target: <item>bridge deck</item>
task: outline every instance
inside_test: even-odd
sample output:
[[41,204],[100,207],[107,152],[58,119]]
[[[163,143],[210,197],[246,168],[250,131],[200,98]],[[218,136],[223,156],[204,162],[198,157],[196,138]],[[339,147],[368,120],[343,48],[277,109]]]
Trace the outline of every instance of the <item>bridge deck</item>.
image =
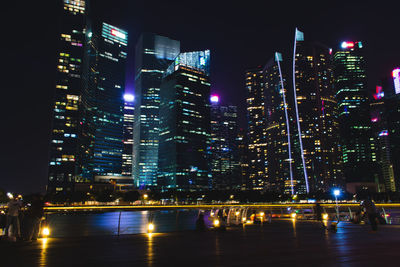
[[0,240],[1,262],[7,262],[11,266],[378,266],[397,265],[398,249],[400,245],[400,227],[391,225],[380,226],[377,233],[370,233],[369,225],[355,225],[348,223],[340,223],[337,233],[328,232],[315,222],[284,220],[275,220],[268,224],[231,228],[224,232],[209,231],[201,233],[192,231],[163,234],[154,234],[150,237],[146,234],[137,235],[92,237],[78,238],[48,239],[47,242],[40,241],[30,244],[12,243]]

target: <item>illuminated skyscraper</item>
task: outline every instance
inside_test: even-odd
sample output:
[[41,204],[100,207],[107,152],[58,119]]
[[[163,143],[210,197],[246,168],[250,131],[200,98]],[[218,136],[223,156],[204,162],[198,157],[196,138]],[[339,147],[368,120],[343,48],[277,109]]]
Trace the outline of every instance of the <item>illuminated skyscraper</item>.
[[338,115],[340,130],[340,138],[342,147],[343,159],[343,167],[346,183],[353,183],[355,186],[363,184],[367,186],[376,187],[378,180],[378,176],[376,173],[376,158],[373,139],[372,137],[368,96],[366,80],[366,65],[363,53],[363,43],[359,42],[343,42],[340,49],[334,55],[334,68],[336,99],[338,103]]
[[247,116],[248,126],[247,130],[248,142],[248,185],[249,189],[262,190],[267,187],[267,147],[266,132],[267,126],[265,104],[265,74],[262,67],[246,71],[246,76],[247,100],[246,98],[247,106]]
[[[265,98],[266,120],[266,126],[265,130],[267,155],[266,159],[267,165],[267,173],[269,188],[272,191],[289,194],[294,194],[298,193],[297,188],[299,181],[293,175],[293,159],[291,127],[293,128],[290,117],[290,113],[291,109],[288,103],[288,90],[285,88],[286,84],[281,76],[278,61],[283,60],[277,56],[268,62],[264,68],[265,78]],[[281,55],[278,53],[275,55]]]
[[173,189],[178,190],[202,190],[209,189],[211,185],[210,157],[208,148],[210,144],[210,87],[209,68],[210,50],[182,53],[176,58],[175,62],[168,67],[161,85],[160,102],[160,129],[159,162],[158,186],[163,190]]
[[[400,94],[396,94],[391,97],[385,99],[385,111],[384,118],[387,128],[384,130],[387,130],[387,135],[383,133],[383,138],[386,139],[388,138],[390,150],[389,153],[390,160],[389,164],[393,166],[394,184],[397,191],[400,189],[400,160],[399,162],[400,154]],[[390,177],[389,182],[390,183],[386,182],[387,189],[390,184],[390,190],[393,191],[393,184],[391,181],[391,173],[389,172],[390,175],[387,177]],[[385,145],[387,142],[385,139]]]
[[[343,184],[341,167],[341,155],[338,131],[337,103],[333,86],[333,67],[331,59],[331,50],[327,47],[321,44],[304,41],[304,34],[296,40],[296,52],[294,58],[294,76],[296,92],[297,110],[298,113],[296,117],[300,127],[296,127],[296,141],[299,137],[299,131],[301,131],[301,147],[296,150],[303,153],[306,172],[306,179],[308,179],[309,191],[314,192],[319,190],[328,191],[330,187],[335,187]],[[301,164],[296,164],[298,177],[303,176],[299,190],[306,192],[304,173],[303,160]]]
[[163,74],[180,52],[180,42],[165,37],[150,33],[145,33],[140,38],[136,46],[135,63],[135,108],[134,131],[133,164],[133,174],[135,186],[140,188],[157,186],[158,157],[159,137],[159,117],[160,95],[160,87]]
[[82,96],[82,113],[81,126],[82,130],[80,138],[81,159],[80,161],[82,172],[81,177],[82,181],[93,180],[95,176],[121,176],[122,168],[123,136],[123,119],[124,101],[123,97],[125,89],[125,66],[127,55],[127,47],[128,33],[121,29],[103,22],[104,23],[94,25],[88,35],[87,58],[88,69],[85,75],[86,84]]
[[132,176],[132,170],[133,136],[134,111],[134,96],[131,94],[125,94],[124,97],[125,102],[124,109],[123,132],[123,139],[124,147],[122,157],[122,175],[127,176]]
[[72,1],[64,0],[62,3],[62,11],[59,12],[59,25],[57,55],[57,65],[53,112],[53,117],[48,178],[48,192],[68,190],[73,190],[73,182],[78,171],[76,164],[78,148],[79,120],[80,116],[79,103],[83,84],[82,80],[85,37],[87,21],[87,8],[85,0],[78,0]]
[[230,189],[241,189],[241,175],[239,165],[237,141],[238,134],[237,107],[232,105],[224,106],[220,104],[218,96],[212,94],[211,99],[211,143],[210,145],[213,182],[212,185],[213,189],[223,190]]

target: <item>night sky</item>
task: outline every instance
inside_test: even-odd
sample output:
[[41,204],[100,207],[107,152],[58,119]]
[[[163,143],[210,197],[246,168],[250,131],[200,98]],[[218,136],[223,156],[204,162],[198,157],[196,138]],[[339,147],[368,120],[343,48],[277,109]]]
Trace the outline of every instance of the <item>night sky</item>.
[[[175,1],[139,1],[117,0],[109,1],[91,0],[93,15],[112,25],[128,30],[129,34],[129,51],[127,75],[127,90],[133,91],[133,55],[134,47],[139,35],[146,30],[181,41],[181,51],[211,49],[212,92],[220,94],[223,104],[239,105],[241,127],[245,126],[245,101],[244,70],[265,64],[275,51],[282,51],[284,60],[290,60],[295,26],[304,32],[306,40],[319,41],[335,49],[343,40],[361,40],[365,46],[368,69],[369,90],[373,90],[374,86],[379,79],[386,78],[394,67],[400,66],[400,44],[398,8],[395,1],[375,1],[371,3],[364,1],[297,1],[295,5],[290,1]],[[5,1],[1,18],[2,26],[1,56],[2,60],[1,151],[0,188],[10,191],[25,192],[44,192],[47,181],[47,170],[50,133],[52,100],[54,92],[54,78],[56,70],[57,18],[57,0],[45,1]]]

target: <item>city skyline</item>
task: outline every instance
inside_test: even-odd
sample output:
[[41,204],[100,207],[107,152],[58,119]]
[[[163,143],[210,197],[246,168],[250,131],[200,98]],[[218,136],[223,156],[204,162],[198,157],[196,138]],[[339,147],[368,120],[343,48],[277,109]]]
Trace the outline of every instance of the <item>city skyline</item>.
[[[43,185],[46,184],[47,154],[48,146],[50,139],[49,135],[50,129],[48,120],[52,104],[54,77],[54,65],[51,59],[55,57],[55,53],[51,48],[46,50],[39,49],[41,55],[45,54],[46,61],[42,62],[42,59],[28,53],[22,53],[22,55],[31,61],[27,64],[32,64],[36,63],[45,67],[39,70],[29,69],[28,77],[31,77],[32,83],[26,84],[26,81],[22,81],[21,87],[23,91],[27,93],[28,98],[33,99],[38,106],[32,110],[23,106],[33,107],[26,99],[22,99],[22,107],[20,111],[24,114],[31,114],[39,119],[34,125],[39,125],[37,131],[33,126],[32,121],[23,127],[15,124],[12,119],[20,118],[21,114],[10,114],[6,121],[12,130],[10,133],[6,133],[7,138],[1,140],[12,140],[11,144],[5,144],[4,163],[6,167],[5,176],[0,186],[12,190],[18,190],[17,185],[21,185],[21,190],[24,191],[31,187],[33,191],[43,191]],[[218,67],[227,66],[226,73],[212,78],[212,92],[218,93],[223,101],[230,102],[238,106],[239,110],[243,110],[244,104],[244,79],[242,79],[245,67],[253,67],[259,64],[264,64],[271,55],[274,49],[265,49],[259,44],[254,44],[253,52],[248,49],[239,50],[236,54],[231,53],[231,58],[227,58],[223,50],[229,46],[229,42],[221,43],[216,43],[211,39],[200,40],[190,34],[191,30],[180,28],[175,32],[172,24],[168,25],[160,26],[160,30],[155,29],[155,26],[148,26],[156,32],[165,31],[160,33],[172,38],[175,38],[188,46],[182,51],[188,51],[188,47],[193,49],[198,48],[210,47],[216,57],[214,64],[211,60],[212,68],[220,69]],[[353,29],[340,30],[340,22],[338,27],[338,31],[330,35],[330,31],[326,31],[319,36],[316,34],[317,30],[310,27],[310,23],[301,23],[301,19],[298,24],[299,28],[309,36],[336,48],[342,41],[349,40],[362,40],[368,49],[376,52],[371,46],[379,47],[376,39],[372,38],[368,39],[368,35],[360,33],[354,34],[358,36],[351,36],[353,32],[358,32]],[[392,48],[392,50],[388,49],[380,55],[371,58],[371,52],[367,53],[366,55],[369,72],[374,74],[367,76],[370,77],[369,84],[373,84],[386,72],[389,76],[392,69],[398,66],[400,62],[398,53]],[[291,43],[289,40],[277,40],[281,35],[272,27],[263,34],[269,35],[269,42],[274,44],[278,50],[287,50]],[[104,20],[109,23],[118,27],[126,28],[130,34],[130,27],[124,27],[123,20],[114,15],[114,20],[110,14]],[[399,41],[394,35],[382,42],[395,47],[396,43],[398,48]],[[284,27],[288,36],[292,37],[294,30],[293,20]],[[6,98],[15,99],[15,93],[18,89],[12,83],[10,92],[6,92]],[[234,62],[237,69],[235,73],[240,73],[241,77],[237,78],[229,75],[229,71],[232,70],[232,61]],[[33,97],[27,89],[33,86],[38,89],[46,86],[46,90],[37,92]],[[26,128],[35,130],[31,136],[27,137],[20,132],[26,131]],[[228,36],[232,37],[232,32],[238,32],[238,27],[227,29]],[[51,42],[55,43],[56,35],[44,37]],[[393,61],[388,63],[386,53],[393,56]],[[127,86],[132,80],[133,76],[131,72],[128,76],[127,81]],[[223,29],[224,22],[215,27],[219,30]],[[140,31],[134,31],[133,38],[137,37]],[[132,58],[128,57],[128,67],[132,62]],[[285,58],[290,56],[288,52],[282,54]],[[24,168],[17,170],[17,166],[21,166],[21,161]],[[130,47],[128,55],[134,54]],[[154,15],[161,11],[155,8]],[[212,33],[216,36],[218,32],[213,29]],[[39,39],[27,40],[27,43],[32,42]],[[18,45],[10,50],[17,51]],[[247,27],[244,23],[240,31]],[[261,37],[262,33],[257,36],[262,40],[266,40]],[[382,73],[378,73],[376,69],[382,69]],[[243,128],[243,117],[241,117],[241,125]],[[393,40],[393,44],[389,44],[388,40]],[[101,14],[101,7],[96,11]],[[13,110],[7,103],[8,110]],[[132,44],[137,44],[135,38]],[[36,158],[33,156],[38,154],[41,155]],[[17,74],[11,73],[12,78]],[[243,58],[249,56],[247,61]],[[283,26],[277,26],[276,29],[278,29]],[[23,158],[17,161],[17,157]],[[260,54],[257,56],[253,55],[256,53]],[[227,17],[231,19],[231,14]],[[349,25],[357,25],[357,23],[351,24]],[[169,26],[170,33],[167,32]],[[337,40],[332,43],[332,39]],[[228,51],[233,51],[231,47]],[[388,67],[378,67],[384,65]],[[21,157],[21,152],[25,155]],[[242,42],[236,40],[239,44]],[[251,47],[249,43],[247,48]],[[19,143],[18,140],[24,140]],[[14,162],[20,162],[18,165]],[[142,29],[146,28],[141,25]],[[121,13],[123,9],[119,9]],[[278,49],[279,45],[282,49]],[[236,92],[236,96],[232,92]],[[340,35],[344,37],[337,37]],[[16,58],[21,57],[17,55]],[[187,36],[183,33],[186,32]],[[180,34],[181,36],[175,37]]]

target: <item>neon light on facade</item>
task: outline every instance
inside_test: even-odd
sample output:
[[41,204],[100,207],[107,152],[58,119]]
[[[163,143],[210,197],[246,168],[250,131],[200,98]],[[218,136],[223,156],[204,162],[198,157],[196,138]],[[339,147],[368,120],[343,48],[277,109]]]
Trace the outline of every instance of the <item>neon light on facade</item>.
[[211,103],[218,103],[219,101],[219,96],[217,95],[211,95],[210,99]]
[[354,42],[342,42],[341,47],[344,49],[350,48],[354,48],[355,45]]
[[306,192],[309,193],[309,188],[308,179],[305,161],[303,146],[302,139],[302,134],[300,124],[298,108],[297,99],[296,86],[295,73],[296,75],[295,68],[296,47],[296,45],[297,41],[301,41],[297,39],[298,33],[297,34],[298,30],[296,27],[295,34],[294,46],[293,57],[293,90],[294,96],[295,102],[294,100],[295,106],[295,111],[296,115],[298,132],[300,148],[302,161],[304,177],[306,186]]
[[383,86],[378,86],[377,84],[376,88],[376,92],[373,96],[375,100],[378,100],[383,98],[384,97],[384,93],[382,87]]
[[275,59],[276,59],[279,71],[281,87],[282,96],[284,104],[285,115],[287,132],[288,145],[288,149],[289,169],[290,174],[291,190],[291,194],[294,195],[293,175],[292,166],[291,148],[290,133],[290,129],[288,115],[287,106],[286,102],[284,86],[281,69],[280,64],[279,62],[282,61],[282,55],[276,51],[275,55]]
[[395,93],[398,94],[400,93],[400,68],[397,68],[392,71],[393,80],[394,78]]
[[124,39],[126,39],[126,35],[123,33],[114,29],[111,29],[111,34],[114,36]]
[[380,138],[382,136],[388,136],[389,135],[388,130],[384,130],[380,132],[379,134]]

